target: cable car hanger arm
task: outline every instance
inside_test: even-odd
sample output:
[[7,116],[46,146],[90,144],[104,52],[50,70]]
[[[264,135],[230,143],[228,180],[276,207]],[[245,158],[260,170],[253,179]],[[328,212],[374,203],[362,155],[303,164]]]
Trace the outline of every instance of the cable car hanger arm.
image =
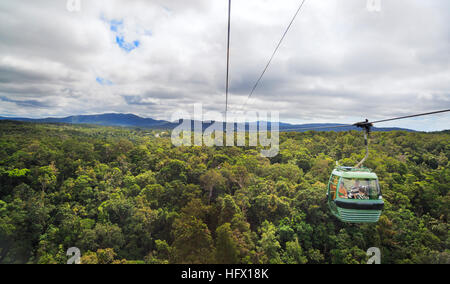
[[364,132],[364,136],[366,151],[365,157],[354,167],[356,168],[361,168],[366,160],[368,159],[369,155],[369,142],[371,127],[373,127],[373,124],[368,121],[368,119],[364,122],[355,123],[354,126],[361,128],[363,128]]

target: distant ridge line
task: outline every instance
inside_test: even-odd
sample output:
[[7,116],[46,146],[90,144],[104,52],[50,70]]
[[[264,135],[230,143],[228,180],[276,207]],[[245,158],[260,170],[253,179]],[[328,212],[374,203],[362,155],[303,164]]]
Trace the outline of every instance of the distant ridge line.
[[[76,125],[81,124],[107,126],[154,129],[172,129],[178,126],[180,124],[162,120],[157,120],[150,118],[144,118],[133,114],[113,113],[104,113],[106,114],[86,115],[78,115],[59,118],[48,117],[48,118],[37,119],[18,117],[0,117],[1,121],[9,120],[10,121],[16,121],[40,123],[57,123],[72,124]],[[346,126],[342,124],[333,123],[297,124],[279,123],[279,129],[282,133],[284,128],[289,130],[286,132],[303,132],[310,131],[304,128],[315,127],[324,127],[321,129],[315,131],[334,131],[338,132],[343,131],[358,130],[358,128],[350,125]],[[416,132],[415,130],[393,127],[374,127],[372,131],[394,131],[399,130],[411,132]],[[248,129],[251,124],[261,123],[260,121],[256,122],[246,123],[246,129]],[[203,129],[208,127],[213,123],[203,123]],[[343,125],[343,127],[339,129],[334,129],[330,127],[332,127]],[[268,122],[267,128],[270,130],[272,125]]]

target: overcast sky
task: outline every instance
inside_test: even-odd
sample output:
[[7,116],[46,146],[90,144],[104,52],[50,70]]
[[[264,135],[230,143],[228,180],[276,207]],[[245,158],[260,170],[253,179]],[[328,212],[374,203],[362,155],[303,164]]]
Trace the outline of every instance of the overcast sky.
[[[66,0],[1,0],[0,5],[0,116],[48,117],[113,112],[129,113],[160,119],[169,119],[174,111],[181,109],[191,111],[190,104],[202,103],[206,111],[223,111],[225,102],[226,32],[228,0],[81,0],[81,12],[69,12]],[[300,123],[329,122],[350,123],[366,118],[379,119],[450,108],[450,0],[381,0],[381,12],[369,12],[366,0],[308,0],[291,29],[261,84],[248,104],[248,110],[280,111],[281,121]],[[242,105],[299,4],[301,0],[234,0],[232,8],[231,75],[230,109],[237,109]],[[399,126],[422,130],[450,129],[450,113],[433,117],[387,123],[379,126]]]

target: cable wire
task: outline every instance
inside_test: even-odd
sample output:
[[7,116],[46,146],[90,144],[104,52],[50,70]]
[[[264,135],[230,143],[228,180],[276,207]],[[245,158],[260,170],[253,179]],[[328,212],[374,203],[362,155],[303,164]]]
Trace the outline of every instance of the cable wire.
[[228,29],[227,48],[227,61],[226,80],[226,98],[225,115],[227,118],[228,108],[229,88],[229,80],[230,52],[230,44],[231,24],[231,0],[229,0],[228,15]]
[[446,110],[437,111],[425,113],[419,114],[411,115],[400,117],[388,119],[381,120],[377,121],[369,122],[369,124],[374,124],[378,123],[391,121],[404,119],[417,117],[431,115],[448,112],[450,112],[450,109],[446,109]]
[[366,125],[370,125],[385,122],[399,120],[410,118],[425,116],[438,114],[443,113],[450,112],[450,109],[445,109],[447,110],[443,110],[437,111],[424,113],[405,116],[374,121],[370,122],[369,121],[356,123],[354,124],[346,124],[335,126],[310,127],[290,129],[281,129],[279,130],[283,132],[290,131],[304,130],[304,131],[320,129],[332,129],[336,128],[353,127],[360,127]]
[[289,24],[281,38],[277,45],[268,62],[258,79],[254,85],[250,93],[247,98],[246,102],[242,105],[241,109],[245,108],[248,103],[249,99],[251,98],[261,81],[269,67],[280,47],[282,43],[289,31],[295,20],[302,9],[303,5],[305,4],[306,0],[302,0],[301,4],[300,5]]
[[330,126],[312,127],[304,127],[288,129],[281,129],[279,130],[283,132],[290,131],[304,130],[306,131],[310,130],[323,129],[331,129],[340,128],[351,127],[355,127],[355,125],[353,124],[344,124],[346,125]]

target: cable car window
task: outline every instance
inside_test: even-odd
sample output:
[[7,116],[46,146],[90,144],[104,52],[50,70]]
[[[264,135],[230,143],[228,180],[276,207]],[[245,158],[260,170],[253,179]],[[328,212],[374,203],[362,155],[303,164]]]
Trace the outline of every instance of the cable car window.
[[333,176],[333,184],[337,186],[338,182],[339,182],[339,176]]
[[339,181],[339,177],[337,176],[333,176],[331,180],[330,187],[330,195],[332,200],[335,200],[336,196],[337,185]]
[[[344,196],[340,195],[341,198],[355,199],[366,200],[371,200],[378,199],[381,194],[379,185],[377,179],[351,179],[343,178],[341,182],[342,187],[345,189],[346,193]],[[339,191],[341,194],[341,189]]]

